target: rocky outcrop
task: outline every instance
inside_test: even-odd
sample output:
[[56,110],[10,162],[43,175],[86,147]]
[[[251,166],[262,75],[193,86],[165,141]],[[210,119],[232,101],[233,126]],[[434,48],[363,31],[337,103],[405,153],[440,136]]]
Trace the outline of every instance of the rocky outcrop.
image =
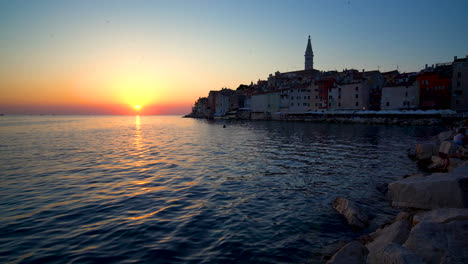
[[449,140],[452,140],[455,135],[455,131],[453,130],[449,130],[451,131],[447,131],[439,133],[437,137],[438,141],[441,142]]
[[349,225],[355,228],[361,229],[365,228],[368,224],[368,216],[362,212],[358,206],[355,203],[344,198],[339,197],[334,200],[333,205],[334,209],[345,217]]
[[346,264],[353,263],[358,264],[362,263],[362,264],[366,263],[367,254],[368,252],[367,248],[358,241],[352,241],[341,248],[327,263],[328,264]]
[[[423,259],[426,263],[468,263],[468,254],[466,253],[468,248],[468,220],[460,220],[452,215],[452,217],[436,217],[434,221],[430,221],[431,217],[427,218],[423,217],[423,221],[415,225],[411,231],[406,242],[402,245]],[[446,219],[446,221],[438,221],[442,219]]]
[[392,201],[392,206],[397,207],[424,209],[447,208],[461,208],[468,207],[468,167],[459,167],[448,173],[435,173],[431,175],[422,177],[412,177],[400,180],[389,184],[388,196]]
[[430,143],[425,143],[421,144],[417,144],[416,147],[416,159],[421,160],[425,160],[432,159],[430,158],[434,155],[438,155],[438,151],[439,149],[437,145]]
[[445,223],[453,221],[464,220],[468,220],[468,208],[441,208],[436,210],[427,211],[416,214],[413,218],[412,224],[415,225],[422,222]]
[[405,219],[394,222],[390,225],[378,230],[375,232],[376,238],[371,242],[366,245],[369,252],[367,260],[368,263],[383,263],[384,260],[383,253],[386,247],[391,243],[401,244],[405,242],[407,238],[410,231],[411,226],[409,221]]
[[420,257],[401,245],[395,243],[391,243],[386,246],[382,252],[382,256],[380,258],[381,264],[425,264],[421,257]]

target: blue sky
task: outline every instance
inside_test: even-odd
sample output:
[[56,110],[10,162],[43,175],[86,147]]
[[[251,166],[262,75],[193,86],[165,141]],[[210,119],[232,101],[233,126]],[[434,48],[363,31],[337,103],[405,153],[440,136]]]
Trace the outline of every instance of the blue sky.
[[[238,84],[267,78],[268,74],[278,70],[282,72],[302,69],[307,36],[311,35],[314,54],[314,67],[320,70],[341,70],[345,68],[392,70],[398,66],[401,71],[416,71],[428,64],[451,61],[454,56],[468,56],[468,1],[372,1],[358,0],[340,1],[326,0],[304,1],[182,1],[102,0],[10,1],[0,0],[0,81],[6,82],[13,75],[34,81],[54,79],[57,75],[68,79],[67,71],[73,71],[78,76],[86,76],[87,72],[83,70],[98,65],[92,70],[93,74],[105,67],[103,61],[112,61],[111,66],[120,65],[119,72],[123,69],[154,69],[163,80],[160,85],[177,92],[195,96],[185,92],[189,82],[192,90],[202,96],[205,92],[225,86],[235,88]],[[103,73],[93,79],[103,78]],[[20,85],[15,83],[15,89],[20,89]]]

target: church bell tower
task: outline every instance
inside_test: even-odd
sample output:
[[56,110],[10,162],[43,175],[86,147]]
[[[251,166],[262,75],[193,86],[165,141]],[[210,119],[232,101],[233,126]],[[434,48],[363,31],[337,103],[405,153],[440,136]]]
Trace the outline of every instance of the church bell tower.
[[305,70],[309,70],[313,69],[313,59],[314,55],[313,54],[311,42],[310,38],[310,34],[308,40],[308,41],[305,53]]

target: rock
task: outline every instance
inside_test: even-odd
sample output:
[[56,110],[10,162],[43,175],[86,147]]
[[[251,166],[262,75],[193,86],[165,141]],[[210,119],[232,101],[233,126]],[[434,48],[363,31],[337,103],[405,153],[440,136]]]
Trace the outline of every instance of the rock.
[[345,246],[348,242],[341,240],[339,240],[323,247],[320,253],[322,261],[324,261],[324,262],[331,259],[339,250]]
[[395,221],[405,220],[409,220],[410,216],[411,218],[411,213],[402,211],[401,212],[400,211],[396,217],[395,216]]
[[422,258],[426,263],[468,263],[468,254],[466,253],[468,248],[468,220],[455,220],[446,223],[428,222],[424,221],[416,225],[411,231],[406,242],[402,245]]
[[468,167],[459,167],[448,173],[435,173],[431,175],[423,177],[412,177],[396,181],[389,184],[388,196],[392,201],[392,206],[398,207],[424,209],[447,208],[464,208],[468,207]]
[[432,156],[434,155],[438,155],[438,149],[436,145],[435,144],[425,143],[423,144],[417,144],[416,147],[416,157],[418,160],[422,160],[431,159]]
[[359,229],[365,228],[368,224],[368,216],[361,212],[359,208],[355,203],[344,198],[339,197],[334,200],[333,205],[334,209],[345,217],[349,225],[355,228],[361,228]]
[[411,251],[404,247],[398,244],[394,243],[389,243],[384,249],[382,253],[381,262],[379,263],[384,264],[425,264],[425,263],[422,259],[422,258],[416,255]]
[[367,259],[368,263],[382,263],[383,259],[383,251],[390,243],[394,243],[401,244],[405,242],[407,238],[410,231],[411,226],[409,220],[401,220],[395,222],[381,230],[377,231],[378,236],[371,242],[366,245],[369,252]]
[[468,208],[440,208],[429,211],[423,212],[416,214],[413,218],[413,226],[421,222],[447,223],[451,221],[460,220],[468,220]]
[[439,152],[441,153],[445,153],[445,154],[449,155],[454,153],[456,148],[454,143],[451,141],[444,141],[440,143]]
[[455,131],[451,130],[449,131],[441,132],[437,137],[440,143],[441,142],[449,140],[452,140],[455,135]]
[[366,263],[366,259],[368,251],[367,248],[358,241],[352,241],[340,249],[327,263],[328,264],[343,264],[354,263],[358,264],[361,263]]

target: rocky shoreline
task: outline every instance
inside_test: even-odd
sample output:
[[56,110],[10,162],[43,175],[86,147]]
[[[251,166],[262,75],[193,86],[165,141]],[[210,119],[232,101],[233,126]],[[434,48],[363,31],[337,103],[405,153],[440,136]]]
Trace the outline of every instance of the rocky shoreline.
[[[343,245],[332,255],[324,255],[323,259],[327,264],[350,263],[390,264],[431,263],[443,264],[454,263],[468,263],[468,161],[450,157],[450,165],[446,172],[435,172],[431,174],[420,174],[407,176],[395,181],[380,189],[384,191],[392,206],[401,210],[394,220],[383,225],[375,231]],[[440,160],[439,153],[445,153],[450,156],[455,150],[452,140],[455,130],[439,133],[432,143],[418,144],[415,151],[410,156],[424,164],[426,169],[436,168]],[[358,204],[341,197],[333,201],[333,206],[337,212],[343,215],[352,228],[363,229],[368,223],[368,218],[359,208]]]

